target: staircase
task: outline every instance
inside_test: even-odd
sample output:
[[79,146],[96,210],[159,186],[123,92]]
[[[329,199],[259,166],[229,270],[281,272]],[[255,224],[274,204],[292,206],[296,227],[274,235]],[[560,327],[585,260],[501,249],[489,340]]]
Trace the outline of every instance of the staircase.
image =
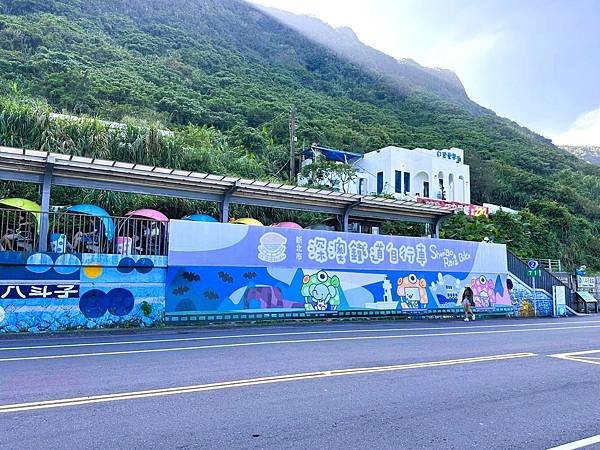
[[[556,277],[544,267],[540,264],[541,275],[535,279],[535,284],[536,290],[545,290],[551,297],[553,292],[553,286],[564,286],[566,290],[566,303],[569,308],[574,309],[574,297],[572,289],[566,284]],[[529,269],[528,265],[511,252],[507,250],[508,265],[508,269],[511,274],[520,280],[520,281],[533,289],[533,278],[527,276],[527,272]]]

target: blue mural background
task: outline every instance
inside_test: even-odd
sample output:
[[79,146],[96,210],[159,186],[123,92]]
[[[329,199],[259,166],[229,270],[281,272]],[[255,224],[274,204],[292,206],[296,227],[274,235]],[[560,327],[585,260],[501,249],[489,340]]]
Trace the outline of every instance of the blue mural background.
[[[507,273],[505,246],[420,238],[406,238],[320,232],[305,230],[276,230],[266,227],[172,221],[168,272],[166,282],[166,313],[261,311],[276,308],[280,311],[326,311],[360,309],[380,309],[413,312],[452,307],[460,308],[460,295],[465,286],[473,287],[477,310],[494,310],[498,306],[509,307],[511,303],[506,283]],[[362,258],[350,254],[351,247],[365,252]],[[325,253],[315,251],[316,243],[323,243],[320,247]],[[342,260],[336,246],[342,246]],[[426,252],[419,256],[420,249]]]
[[138,326],[151,326],[163,320],[164,308],[164,291],[167,261],[167,257],[123,257],[118,255],[68,254],[44,253],[27,254],[16,252],[1,252],[0,257],[0,277],[3,281],[0,287],[0,332],[37,331],[54,331],[77,328],[94,328],[130,324]]
[[511,302],[517,316],[522,317],[549,317],[554,314],[553,307],[553,300],[551,295],[545,291],[540,289],[536,289],[535,296],[532,288],[519,280],[513,276],[509,276],[513,286],[510,292]]
[[0,332],[31,332],[127,325],[152,326],[163,321],[165,312],[170,314],[277,311],[282,312],[315,312],[349,310],[380,310],[418,313],[443,308],[461,310],[460,299],[463,290],[467,285],[473,289],[476,310],[483,312],[511,308],[520,316],[552,315],[552,298],[540,291],[533,302],[530,288],[513,278],[509,292],[507,281],[506,249],[502,245],[421,238],[382,236],[182,221],[171,221],[169,257],[112,255],[0,252]]

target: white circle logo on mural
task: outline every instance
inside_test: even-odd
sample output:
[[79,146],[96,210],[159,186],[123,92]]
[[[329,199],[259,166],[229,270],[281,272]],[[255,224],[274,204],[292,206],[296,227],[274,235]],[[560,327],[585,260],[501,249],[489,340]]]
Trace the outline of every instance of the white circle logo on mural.
[[266,232],[260,239],[260,243],[258,247],[258,258],[263,261],[273,263],[282,261],[286,259],[286,252],[285,254],[287,240],[283,235],[273,232]]
[[50,270],[54,263],[52,259],[49,255],[42,253],[34,253],[28,257],[26,264],[27,270],[34,273],[44,273]]
[[66,253],[61,255],[56,259],[55,266],[55,271],[60,274],[66,275],[74,273],[81,268],[81,262],[79,258],[72,254]]
[[0,307],[0,324],[4,321],[5,317],[5,311],[3,307]]

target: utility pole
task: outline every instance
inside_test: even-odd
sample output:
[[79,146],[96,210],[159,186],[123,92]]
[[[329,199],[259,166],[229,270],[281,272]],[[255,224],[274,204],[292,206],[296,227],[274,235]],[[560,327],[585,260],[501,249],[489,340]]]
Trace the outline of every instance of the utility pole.
[[289,127],[290,129],[290,174],[289,179],[291,184],[295,184],[296,158],[296,111],[293,105],[290,110],[290,123]]

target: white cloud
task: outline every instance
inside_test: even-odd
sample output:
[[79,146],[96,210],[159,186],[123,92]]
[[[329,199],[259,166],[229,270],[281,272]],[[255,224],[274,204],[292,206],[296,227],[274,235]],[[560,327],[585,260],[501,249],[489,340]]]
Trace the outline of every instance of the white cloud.
[[556,144],[565,145],[600,145],[600,106],[597,109],[583,113],[576,119],[569,129],[553,138],[553,140]]

